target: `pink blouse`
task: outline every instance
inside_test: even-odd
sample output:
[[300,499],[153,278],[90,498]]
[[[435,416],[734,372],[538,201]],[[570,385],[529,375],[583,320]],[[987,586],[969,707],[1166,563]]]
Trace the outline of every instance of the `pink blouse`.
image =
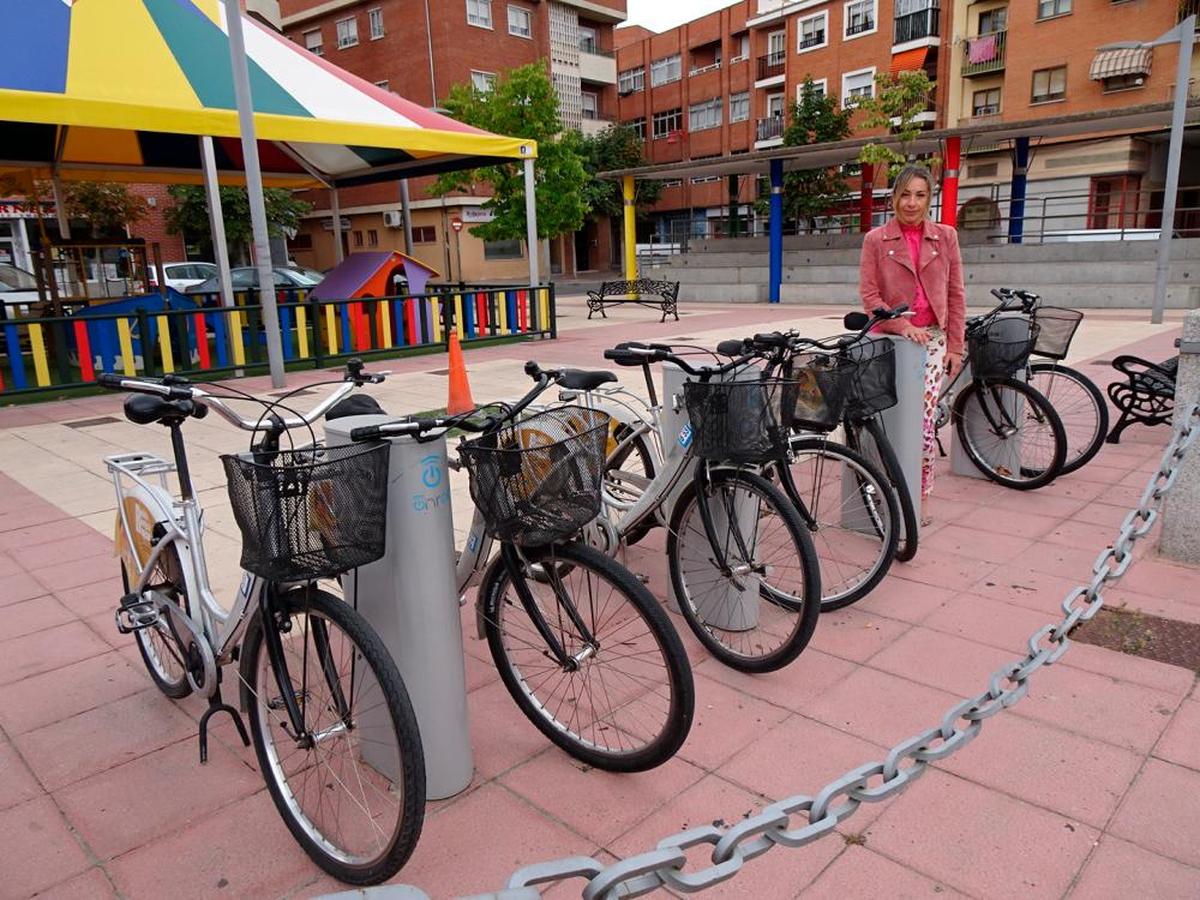
[[900,224],[901,231],[908,247],[914,270],[918,274],[916,280],[916,293],[909,305],[914,314],[910,321],[914,326],[923,327],[929,327],[937,324],[937,320],[926,295],[920,279],[920,255],[923,232],[923,226],[919,224],[912,226]]

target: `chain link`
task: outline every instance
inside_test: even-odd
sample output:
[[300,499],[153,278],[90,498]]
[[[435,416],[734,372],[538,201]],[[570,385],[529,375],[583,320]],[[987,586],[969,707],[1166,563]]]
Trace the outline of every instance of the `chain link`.
[[[946,758],[977,737],[985,720],[1020,701],[1028,693],[1028,680],[1037,669],[1056,663],[1069,648],[1071,630],[1094,617],[1103,604],[1102,589],[1120,580],[1131,564],[1135,544],[1149,533],[1159,518],[1158,505],[1175,484],[1183,458],[1200,436],[1200,404],[1195,404],[1181,420],[1136,508],[1123,518],[1117,540],[1096,558],[1091,584],[1075,588],[1061,603],[1064,620],[1044,626],[1029,638],[1027,656],[992,673],[986,691],[951,707],[938,725],[895,745],[884,760],[861,765],[827,784],[815,797],[797,795],[772,804],[728,829],[708,825],[662,839],[654,850],[606,866],[590,858],[577,857],[525,867],[510,878],[509,890],[580,877],[590,878],[582,893],[584,900],[606,900],[636,896],[666,885],[682,892],[695,892],[732,878],[746,862],[778,845],[798,848],[828,835],[864,802],[880,802],[901,792],[922,775],[930,763]],[[682,872],[687,860],[684,850],[705,844],[713,844],[712,865],[693,873]],[[807,818],[804,825],[790,827],[793,815]],[[490,896],[497,898],[517,895],[501,892]],[[883,780],[873,788],[868,784],[877,777]]]

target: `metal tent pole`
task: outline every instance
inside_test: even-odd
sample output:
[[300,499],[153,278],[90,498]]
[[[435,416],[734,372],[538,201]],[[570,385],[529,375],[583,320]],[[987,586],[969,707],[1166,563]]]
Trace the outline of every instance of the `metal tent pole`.
[[524,161],[524,175],[525,199],[527,222],[527,243],[529,263],[529,278],[531,287],[540,284],[540,273],[538,255],[538,246],[535,189],[534,159],[527,157]]
[[200,141],[207,203],[209,211],[211,235],[216,264],[218,268],[221,302],[223,307],[230,308],[234,306],[229,259],[213,142],[210,136],[201,136]]
[[409,256],[413,256],[413,236],[411,216],[411,205],[408,178],[400,179],[400,191],[402,210],[405,252]]
[[341,263],[344,258],[344,252],[342,238],[340,203],[338,192],[336,188],[331,186],[330,191],[330,197],[333,229],[332,233],[335,241],[334,256],[336,263]]
[[1171,243],[1174,224],[1185,118],[1189,89],[1189,82],[1196,18],[1194,13],[1178,25],[1179,52],[1168,154],[1161,225],[1157,251],[1156,278],[1152,306],[1152,323],[1161,324],[1164,317],[1170,262]]

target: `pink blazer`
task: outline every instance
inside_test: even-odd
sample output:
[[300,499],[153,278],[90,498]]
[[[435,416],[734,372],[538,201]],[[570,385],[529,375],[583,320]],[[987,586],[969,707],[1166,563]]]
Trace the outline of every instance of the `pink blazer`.
[[[964,339],[965,297],[960,249],[956,230],[952,227],[925,220],[919,267],[922,286],[938,323],[946,333],[949,353],[962,353]],[[862,248],[860,267],[860,295],[865,309],[869,312],[882,305],[891,308],[912,303],[916,290],[916,272],[898,222],[894,218],[882,226],[873,229],[866,235]],[[894,320],[879,324],[878,330],[898,334],[905,320]]]

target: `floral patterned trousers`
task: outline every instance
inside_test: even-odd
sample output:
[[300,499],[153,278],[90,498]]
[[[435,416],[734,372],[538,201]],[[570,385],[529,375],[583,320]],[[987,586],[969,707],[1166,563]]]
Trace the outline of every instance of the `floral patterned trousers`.
[[944,376],[947,350],[947,340],[943,330],[935,326],[928,329],[929,339],[926,345],[926,359],[924,377],[924,406],[922,460],[922,500],[928,497],[932,489],[934,478],[934,465],[937,447],[935,426],[938,401],[942,380]]

